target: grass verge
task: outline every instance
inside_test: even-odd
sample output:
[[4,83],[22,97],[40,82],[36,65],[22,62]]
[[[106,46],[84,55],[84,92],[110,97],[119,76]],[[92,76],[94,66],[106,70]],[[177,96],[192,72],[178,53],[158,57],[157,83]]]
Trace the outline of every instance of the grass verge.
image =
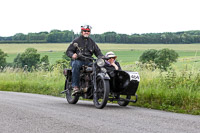
[[[142,70],[138,70],[141,77],[141,81],[137,92],[138,96],[138,103],[130,103],[129,105],[144,107],[162,110],[181,113],[191,114],[196,115],[200,115],[200,72],[198,71],[193,72],[187,71],[178,72],[172,69],[167,72],[160,73],[159,71],[155,70],[156,71]],[[42,94],[63,97],[65,96],[59,93],[63,91],[65,78],[59,68],[51,72],[38,71],[32,72],[25,72],[19,69],[8,68],[1,72],[0,73],[0,91],[10,91],[21,92]]]

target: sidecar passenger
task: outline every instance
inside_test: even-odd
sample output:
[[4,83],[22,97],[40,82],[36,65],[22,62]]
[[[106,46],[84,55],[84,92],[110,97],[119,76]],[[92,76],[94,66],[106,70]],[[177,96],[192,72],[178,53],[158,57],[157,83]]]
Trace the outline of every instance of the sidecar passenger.
[[109,51],[111,52],[107,52],[105,56],[107,59],[106,61],[105,59],[106,65],[105,63],[105,68],[106,68],[108,73],[109,73],[115,70],[121,70],[121,66],[120,66],[119,62],[116,61],[117,56],[113,53],[115,52]]

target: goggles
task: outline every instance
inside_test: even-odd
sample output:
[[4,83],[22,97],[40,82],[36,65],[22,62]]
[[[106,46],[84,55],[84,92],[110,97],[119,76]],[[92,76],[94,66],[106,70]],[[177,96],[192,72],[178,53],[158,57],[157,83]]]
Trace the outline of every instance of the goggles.
[[90,32],[90,30],[81,30],[84,32]]
[[81,26],[81,30],[86,31],[86,30],[89,31],[93,28],[92,27],[88,25],[83,25],[85,26]]

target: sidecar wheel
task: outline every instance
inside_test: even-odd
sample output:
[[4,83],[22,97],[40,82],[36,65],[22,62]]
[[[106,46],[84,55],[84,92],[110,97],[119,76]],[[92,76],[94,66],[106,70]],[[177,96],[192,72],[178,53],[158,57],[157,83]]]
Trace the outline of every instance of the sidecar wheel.
[[110,87],[109,80],[106,80],[101,77],[98,77],[96,81],[97,83],[97,91],[98,92],[94,93],[93,101],[96,108],[101,109],[105,107],[107,103],[109,97]]
[[[127,106],[129,103],[129,101],[118,101],[118,104],[121,106]],[[131,99],[131,95],[127,95],[126,98],[126,99],[130,100]],[[120,96],[119,97],[120,99]]]
[[78,102],[79,98],[79,96],[75,95],[77,96],[72,96],[72,89],[71,82],[68,82],[66,79],[65,86],[65,90],[67,90],[66,93],[66,98],[69,104],[76,104]]

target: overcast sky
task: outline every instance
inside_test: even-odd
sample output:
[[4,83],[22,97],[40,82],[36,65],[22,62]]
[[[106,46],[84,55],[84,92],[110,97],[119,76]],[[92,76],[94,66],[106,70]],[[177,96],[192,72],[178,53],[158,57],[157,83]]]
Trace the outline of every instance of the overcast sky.
[[64,30],[72,30],[76,33],[80,32],[80,25],[88,24],[92,26],[92,33],[100,34],[109,31],[114,31],[118,33],[130,34],[137,33],[148,33],[169,32],[173,32],[191,30],[200,30],[200,0],[97,0],[30,0],[0,0],[0,36],[11,36],[17,33],[25,33],[23,34],[45,31],[49,32],[53,29]]

